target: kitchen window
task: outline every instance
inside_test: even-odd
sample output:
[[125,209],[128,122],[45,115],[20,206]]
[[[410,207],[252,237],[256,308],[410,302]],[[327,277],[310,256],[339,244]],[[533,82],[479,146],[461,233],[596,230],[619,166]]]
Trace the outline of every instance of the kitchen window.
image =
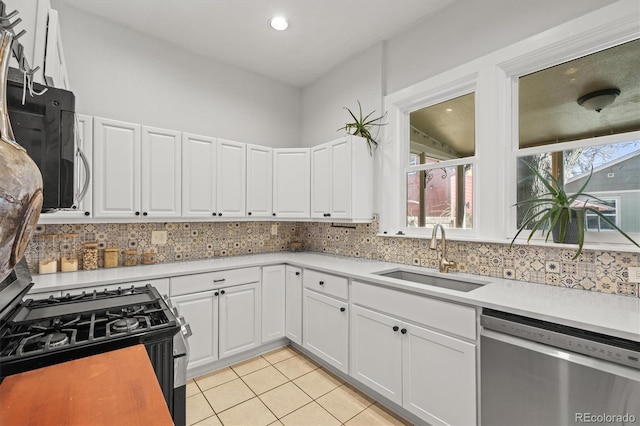
[[[416,237],[430,237],[434,220],[448,226],[447,237],[454,239],[509,243],[517,231],[518,216],[517,201],[528,198],[535,188],[530,175],[523,168],[523,161],[538,161],[565,179],[568,188],[583,181],[593,165],[594,175],[587,191],[605,201],[601,208],[637,241],[640,233],[635,230],[640,215],[627,213],[640,210],[640,177],[629,172],[639,169],[637,152],[640,148],[640,117],[633,108],[640,96],[636,71],[640,66],[638,49],[640,30],[630,4],[619,2],[560,26],[443,72],[384,97],[389,123],[384,129],[385,139],[378,157],[382,167],[379,183],[380,233],[385,236],[403,234]],[[424,110],[435,120],[437,109],[446,112],[448,101],[472,106],[472,114],[458,121],[473,131],[472,144],[461,147],[448,142],[437,130],[448,123],[444,119],[426,129],[417,124],[418,114]],[[607,232],[606,227],[589,216],[587,243],[613,243],[631,246],[618,232]],[[587,100],[588,109],[578,103],[580,97],[604,89],[615,89],[606,93],[614,102],[602,108]],[[605,56],[589,57],[600,52]]]
[[430,228],[438,222],[446,228],[472,229],[473,197],[473,164],[468,161],[475,153],[475,96],[473,92],[458,97],[413,111],[409,115],[409,152],[408,165],[405,170],[406,176],[406,228]]
[[[588,201],[624,231],[636,238],[640,233],[640,216],[632,213],[640,210],[640,117],[635,99],[640,95],[640,81],[637,77],[637,71],[640,67],[640,40],[635,40],[517,77],[518,107],[518,145],[515,150],[516,159],[517,202],[546,192],[527,165],[546,171],[564,183],[569,195],[587,184],[586,191],[601,200]],[[592,242],[613,242],[619,236],[600,232],[610,230],[611,226],[595,214],[589,212],[585,218],[586,240]],[[528,206],[517,208],[516,225],[520,225]]]

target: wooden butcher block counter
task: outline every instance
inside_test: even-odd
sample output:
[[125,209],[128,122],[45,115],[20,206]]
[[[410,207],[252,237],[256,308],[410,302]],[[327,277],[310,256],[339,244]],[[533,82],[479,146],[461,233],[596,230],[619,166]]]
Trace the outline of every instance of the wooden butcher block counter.
[[130,347],[34,370],[7,377],[0,385],[0,425],[6,426],[19,425],[157,425],[173,425],[172,420],[161,390],[144,346],[139,345]]

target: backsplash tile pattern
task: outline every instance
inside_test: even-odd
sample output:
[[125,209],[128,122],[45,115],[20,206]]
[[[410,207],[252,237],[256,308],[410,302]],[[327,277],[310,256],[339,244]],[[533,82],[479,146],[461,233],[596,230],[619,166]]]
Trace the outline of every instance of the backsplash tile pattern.
[[[122,252],[126,249],[136,249],[138,253],[138,264],[143,251],[149,250],[156,251],[157,263],[204,259],[223,256],[233,256],[245,254],[276,252],[286,250],[288,242],[299,239],[300,231],[300,223],[277,222],[277,235],[271,235],[272,222],[232,222],[216,223],[206,222],[172,223],[163,223],[43,225],[38,225],[34,237],[25,254],[32,273],[36,273],[38,261],[38,241],[42,234],[78,233],[78,254],[81,262],[81,244],[85,242],[97,242],[101,253],[105,247],[118,247],[121,253],[120,262],[122,266]],[[151,245],[152,231],[167,231],[167,241],[165,245]]]
[[[36,232],[42,234],[75,232],[79,234],[79,242],[97,241],[100,248],[116,246],[122,251],[129,248],[136,248],[139,254],[151,247],[151,231],[167,230],[167,245],[156,246],[158,263],[257,253],[285,251],[291,241],[303,241],[305,250],[340,255],[437,268],[437,252],[428,248],[429,240],[403,237],[378,237],[378,218],[371,223],[357,224],[345,224],[294,222],[155,223],[109,224],[40,225]],[[458,263],[457,270],[473,274],[638,297],[638,284],[628,282],[627,267],[640,265],[640,253],[585,250],[576,261],[572,261],[574,251],[555,247],[516,245],[512,248],[507,244],[475,242],[447,241],[447,258]],[[35,245],[30,244],[25,255],[32,268],[38,263]],[[278,235],[270,235],[273,224],[278,226]]]

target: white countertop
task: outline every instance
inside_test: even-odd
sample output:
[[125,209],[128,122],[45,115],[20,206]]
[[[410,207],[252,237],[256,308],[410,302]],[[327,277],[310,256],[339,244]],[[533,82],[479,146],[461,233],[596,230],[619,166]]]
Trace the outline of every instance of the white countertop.
[[[140,281],[221,270],[255,266],[264,266],[283,263],[333,273],[368,282],[480,307],[485,307],[562,324],[640,342],[640,298],[620,296],[589,291],[459,273],[442,274],[433,269],[364,259],[314,253],[298,253],[280,252],[268,254],[260,254],[141,266],[40,275],[33,276],[34,286],[30,293],[48,292],[82,287],[106,285],[115,283]],[[399,268],[478,283],[487,283],[480,288],[467,293],[383,277],[372,273]]]

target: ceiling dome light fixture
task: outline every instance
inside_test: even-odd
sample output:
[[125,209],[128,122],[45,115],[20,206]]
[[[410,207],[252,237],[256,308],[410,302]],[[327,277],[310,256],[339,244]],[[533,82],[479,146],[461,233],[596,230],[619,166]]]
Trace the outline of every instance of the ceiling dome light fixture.
[[270,27],[278,31],[283,31],[289,28],[289,23],[288,21],[285,17],[281,16],[275,16],[270,19],[269,22]]
[[619,89],[615,88],[610,88],[608,89],[600,90],[589,93],[582,96],[577,100],[578,104],[588,110],[593,110],[599,113],[602,109],[613,103],[617,97],[621,93]]

